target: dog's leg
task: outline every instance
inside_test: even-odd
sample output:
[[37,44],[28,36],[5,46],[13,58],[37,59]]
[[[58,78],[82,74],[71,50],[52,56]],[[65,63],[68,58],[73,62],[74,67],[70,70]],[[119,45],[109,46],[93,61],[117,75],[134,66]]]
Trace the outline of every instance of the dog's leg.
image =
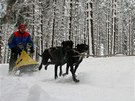
[[66,73],[63,73],[63,77],[64,76],[68,75],[69,67],[68,63],[66,66]]
[[68,63],[66,69],[66,73],[68,76],[69,67]]
[[77,70],[79,65],[82,61],[82,58],[79,62],[78,60],[78,64],[77,62],[74,69],[74,73],[76,73],[76,69]]
[[54,70],[55,68],[54,72],[55,70],[54,77],[56,80],[58,77],[57,73],[58,65],[55,65],[55,66]]
[[78,78],[77,80],[76,77],[75,73],[73,67],[74,66],[70,66],[71,70],[70,70],[72,74],[73,81],[78,82],[79,82]]
[[59,76],[63,75],[62,74],[62,65],[60,65],[60,69]]
[[42,61],[38,69],[41,70],[42,68]]
[[79,64],[77,64],[76,66],[75,64],[74,72],[75,74],[77,69],[79,65]]
[[51,62],[47,62],[45,65],[45,70],[47,70],[48,65],[53,64],[55,63]]
[[45,67],[45,69],[46,71],[49,64],[46,64]]

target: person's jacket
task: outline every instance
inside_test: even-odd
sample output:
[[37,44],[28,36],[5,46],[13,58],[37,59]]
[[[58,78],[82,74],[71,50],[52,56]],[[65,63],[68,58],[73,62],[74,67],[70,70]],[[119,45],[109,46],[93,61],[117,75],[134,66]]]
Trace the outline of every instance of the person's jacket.
[[26,49],[28,44],[32,47],[30,48],[33,48],[33,43],[29,33],[27,32],[21,33],[18,31],[17,31],[13,33],[10,37],[8,41],[8,45],[10,49],[15,48],[19,48],[20,43],[22,45],[24,50]]

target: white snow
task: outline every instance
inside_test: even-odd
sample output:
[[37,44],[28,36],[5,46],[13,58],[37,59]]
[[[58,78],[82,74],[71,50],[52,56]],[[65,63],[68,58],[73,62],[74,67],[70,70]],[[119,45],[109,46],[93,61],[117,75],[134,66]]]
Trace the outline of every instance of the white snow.
[[[27,74],[20,76],[14,76],[8,75],[8,64],[1,64],[0,67],[0,101],[135,101],[135,92],[134,94],[135,87],[134,89],[135,84],[134,79],[135,81],[135,69],[134,71],[135,65],[135,57],[133,56],[131,57],[120,57],[98,58],[85,58],[81,64],[80,65],[77,71],[77,78],[81,81],[78,83],[73,83],[71,73],[65,77],[59,77],[56,81],[54,78],[54,65],[49,66],[47,71],[45,71],[43,67],[41,71],[36,72],[32,74],[31,75]],[[63,71],[65,71],[65,64],[63,67]]]

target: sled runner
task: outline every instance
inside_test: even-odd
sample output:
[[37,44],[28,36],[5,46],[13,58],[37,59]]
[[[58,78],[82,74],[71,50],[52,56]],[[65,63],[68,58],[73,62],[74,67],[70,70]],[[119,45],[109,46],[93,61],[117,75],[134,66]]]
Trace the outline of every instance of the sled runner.
[[18,70],[20,75],[20,73],[22,73],[33,72],[37,70],[38,62],[34,60],[24,51],[22,51],[20,56],[17,60],[15,64],[15,67],[13,69],[13,74],[15,74]]

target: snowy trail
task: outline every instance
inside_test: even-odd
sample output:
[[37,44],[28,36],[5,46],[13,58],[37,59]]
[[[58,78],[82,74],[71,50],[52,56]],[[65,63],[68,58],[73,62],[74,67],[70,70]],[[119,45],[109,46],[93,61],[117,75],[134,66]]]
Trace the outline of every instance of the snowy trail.
[[[54,68],[53,64],[49,66],[47,71],[46,72],[43,68],[42,70],[31,75],[24,75],[20,77],[14,76],[9,76],[7,70],[8,72],[8,66],[7,64],[3,65],[0,65],[0,101],[91,101],[133,101],[135,100],[134,95],[134,75],[135,77],[134,68],[135,57],[113,57],[109,58],[90,58],[84,59],[84,60],[80,65],[77,71],[77,78],[81,81],[78,83],[74,83],[72,80],[71,74],[65,77],[60,77],[56,80],[53,79],[54,75],[53,72]],[[65,66],[63,66],[63,71],[65,70]]]

